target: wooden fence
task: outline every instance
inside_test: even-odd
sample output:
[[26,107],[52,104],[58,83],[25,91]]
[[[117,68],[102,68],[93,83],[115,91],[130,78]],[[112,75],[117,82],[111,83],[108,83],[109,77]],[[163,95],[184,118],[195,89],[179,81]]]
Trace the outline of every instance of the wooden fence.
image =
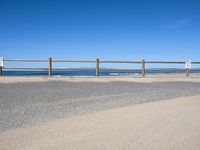
[[[51,58],[48,59],[43,59],[39,60],[33,59],[5,59],[2,61],[7,62],[46,62],[48,63],[48,67],[46,68],[41,68],[25,67],[0,67],[0,74],[2,77],[4,69],[5,70],[47,70],[48,72],[48,76],[52,76],[52,71],[55,70],[96,70],[96,76],[98,77],[100,74],[100,70],[103,69],[105,70],[107,68],[100,68],[100,64],[109,63],[113,63],[132,64],[139,64],[141,65],[141,69],[132,69],[112,68],[112,70],[140,70],[141,72],[142,77],[145,77],[145,71],[147,71],[147,69],[145,67],[146,64],[185,64],[185,61],[144,61],[146,60],[138,61],[108,61],[96,59],[97,60],[55,60]],[[55,63],[57,62],[61,62],[86,63],[95,63],[97,67],[93,68],[54,68],[53,69],[52,64]],[[185,69],[186,77],[189,77],[190,73],[190,69]],[[200,62],[190,62],[193,64],[200,64]],[[166,71],[176,71],[174,70],[166,69],[168,70]],[[149,68],[148,71],[150,71]]]

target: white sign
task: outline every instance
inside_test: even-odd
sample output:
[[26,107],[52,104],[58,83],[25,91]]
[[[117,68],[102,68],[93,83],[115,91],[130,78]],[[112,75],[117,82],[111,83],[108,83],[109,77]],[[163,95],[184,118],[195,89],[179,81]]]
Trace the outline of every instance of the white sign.
[[185,68],[187,69],[191,69],[192,67],[192,61],[191,60],[187,60],[185,63]]
[[3,57],[0,57],[0,66],[3,67]]

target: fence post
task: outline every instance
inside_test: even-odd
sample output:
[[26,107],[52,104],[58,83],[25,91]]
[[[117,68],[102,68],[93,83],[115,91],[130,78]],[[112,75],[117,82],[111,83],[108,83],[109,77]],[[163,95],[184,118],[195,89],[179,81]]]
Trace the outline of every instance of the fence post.
[[190,71],[187,67],[186,72],[186,77],[189,77],[190,75]]
[[99,59],[96,59],[96,75],[98,78],[99,74]]
[[0,76],[4,75],[3,74],[3,68],[4,67],[0,66]]
[[142,77],[145,77],[145,60],[143,58],[142,63]]
[[48,63],[48,76],[50,77],[52,74],[52,58],[49,58]]

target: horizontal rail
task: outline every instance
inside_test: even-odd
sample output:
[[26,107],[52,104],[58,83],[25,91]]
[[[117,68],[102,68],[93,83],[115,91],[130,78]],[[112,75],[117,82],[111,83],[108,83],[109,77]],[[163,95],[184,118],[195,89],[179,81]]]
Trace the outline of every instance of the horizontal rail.
[[95,70],[97,68],[52,68],[52,70]]
[[143,63],[140,61],[98,61],[101,63]]
[[[145,63],[148,63],[157,64],[155,63],[160,64],[185,64],[185,62],[183,61],[145,61]],[[200,64],[200,62],[190,62],[193,64]]]
[[3,69],[10,70],[48,70],[48,68],[39,68],[25,67],[3,67]]
[[[24,67],[3,67],[3,69],[12,70],[24,70],[22,69],[27,70],[48,70],[48,68],[40,68]],[[167,69],[169,68],[158,68],[160,69],[154,68],[147,68],[144,70],[149,71],[185,71],[185,69],[180,69],[174,68],[176,69],[171,68]],[[52,68],[52,70],[94,70],[97,68]],[[101,70],[120,70],[135,71],[141,71],[141,69],[137,69],[121,68],[101,68]],[[196,68],[190,70],[193,71],[200,71],[200,68],[194,69]]]
[[[48,62],[48,60],[42,59],[41,60],[37,59],[4,59],[4,61],[20,62]],[[161,64],[185,64],[185,61],[145,61],[145,63],[149,63],[156,64],[154,63]],[[95,60],[53,60],[52,58],[52,62],[78,62],[82,63],[80,62],[87,63],[94,63],[97,61]],[[142,61],[115,61],[103,60],[98,61],[101,63],[142,63]],[[200,62],[192,62],[192,64],[200,64]]]
[[149,63],[156,64],[154,63],[163,64],[185,64],[185,62],[171,61],[172,62],[168,61],[145,61],[145,63]]
[[38,58],[38,60],[34,59],[4,59],[4,61],[13,62],[48,62],[48,60],[42,60],[44,59],[39,60]]
[[[48,70],[48,68],[37,68],[23,67],[5,67],[2,69],[11,70]],[[95,70],[95,68],[52,68],[52,70]]]
[[[37,68],[23,67],[5,67],[2,69],[11,70],[48,70],[48,68]],[[94,70],[97,68],[52,68],[52,70]],[[140,71],[140,69],[135,69],[121,68],[101,68],[101,70],[121,70],[136,71]]]
[[97,61],[89,60],[52,60],[52,62],[77,62],[90,63],[95,63]]
[[122,68],[100,68],[100,70],[116,70],[129,71],[140,71],[142,69],[136,69]]
[[[146,68],[145,71],[149,71],[152,72],[150,71],[154,72],[158,71],[167,72],[184,72],[187,70],[185,69],[159,69],[161,70],[157,69],[152,69]],[[198,70],[194,70],[197,71],[198,71]],[[200,71],[200,70],[199,70],[199,71]]]
[[200,64],[200,62],[190,62],[193,64]]
[[[27,59],[4,59],[4,61],[17,62],[48,62],[48,60],[41,60]],[[89,60],[52,60],[52,62],[79,62],[90,63],[94,63],[97,61]]]

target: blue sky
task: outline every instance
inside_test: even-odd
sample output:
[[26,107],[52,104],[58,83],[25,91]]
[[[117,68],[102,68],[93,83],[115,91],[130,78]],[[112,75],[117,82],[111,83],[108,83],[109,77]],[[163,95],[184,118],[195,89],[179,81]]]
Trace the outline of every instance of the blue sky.
[[0,0],[0,56],[7,58],[26,58],[43,59],[51,57],[57,59],[94,59],[98,58],[106,60],[139,60],[143,59],[148,60],[182,60],[191,59],[195,61],[200,61],[200,0],[83,0]]

